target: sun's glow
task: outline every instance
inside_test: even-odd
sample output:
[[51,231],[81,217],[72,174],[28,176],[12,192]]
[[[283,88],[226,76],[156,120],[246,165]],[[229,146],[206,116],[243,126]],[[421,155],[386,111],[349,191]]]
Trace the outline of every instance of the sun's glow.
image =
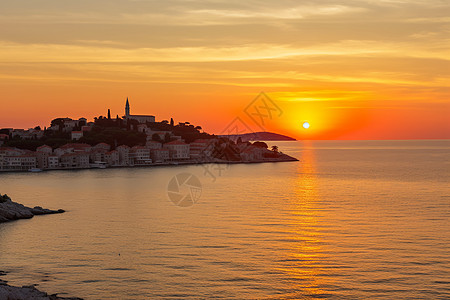
[[310,126],[311,125],[307,122],[304,122],[302,126],[303,126],[304,129],[308,129]]

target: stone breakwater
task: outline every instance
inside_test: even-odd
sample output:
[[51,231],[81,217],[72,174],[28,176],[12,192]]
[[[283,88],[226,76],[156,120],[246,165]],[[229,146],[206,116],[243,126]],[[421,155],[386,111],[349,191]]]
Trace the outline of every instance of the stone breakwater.
[[21,219],[29,219],[36,215],[54,214],[61,213],[66,212],[62,209],[56,210],[45,209],[39,206],[35,206],[34,208],[27,207],[21,204],[14,202],[6,195],[0,196],[0,223],[5,222]]

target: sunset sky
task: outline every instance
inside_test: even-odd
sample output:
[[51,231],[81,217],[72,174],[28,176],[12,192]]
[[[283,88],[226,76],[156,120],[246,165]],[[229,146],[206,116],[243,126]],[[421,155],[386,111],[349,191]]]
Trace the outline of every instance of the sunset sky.
[[[123,115],[126,96],[130,99],[132,114],[154,114],[157,120],[174,118],[176,122],[185,121],[202,126],[209,133],[220,133],[238,116],[251,130],[261,131],[243,111],[262,90],[277,104],[281,111],[264,125],[263,129],[293,136],[299,139],[387,139],[450,138],[450,5],[448,0],[417,0],[265,1],[207,0],[163,1],[141,0],[82,0],[72,1],[50,0],[1,0],[0,5],[0,127],[24,128],[47,125],[55,117],[89,118],[106,114],[109,107],[113,115]],[[312,126],[305,130],[301,124],[307,121]]]

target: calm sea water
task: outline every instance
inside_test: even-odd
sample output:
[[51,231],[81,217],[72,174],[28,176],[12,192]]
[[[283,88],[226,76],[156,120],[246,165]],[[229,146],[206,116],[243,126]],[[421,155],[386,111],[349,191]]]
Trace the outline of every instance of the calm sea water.
[[[9,194],[14,200],[30,206],[67,209],[66,214],[43,216],[0,225],[0,269],[11,272],[3,278],[17,285],[37,283],[41,289],[51,293],[60,292],[89,299],[206,298],[241,298],[426,299],[450,299],[450,141],[321,141],[317,142],[277,142],[281,151],[298,157],[301,162],[232,165],[223,170],[208,166],[215,179],[201,166],[187,166],[122,169],[44,172],[37,174],[0,174],[0,192]],[[202,194],[197,203],[187,208],[177,207],[167,197],[167,185],[172,177],[184,171],[197,176],[202,185]]]

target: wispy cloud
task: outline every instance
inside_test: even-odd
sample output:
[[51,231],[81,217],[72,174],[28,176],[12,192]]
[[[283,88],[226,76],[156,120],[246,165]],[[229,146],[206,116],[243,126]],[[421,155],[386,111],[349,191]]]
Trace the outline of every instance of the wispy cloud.
[[[327,43],[306,47],[299,47],[291,45],[273,44],[253,44],[231,47],[182,47],[160,48],[128,48],[107,47],[109,41],[81,41],[79,45],[41,44],[23,44],[0,41],[0,61],[7,62],[197,62],[220,61],[234,61],[280,59],[301,56],[334,56],[338,55],[349,56],[367,55],[376,56],[406,56],[423,58],[430,57],[445,60],[450,59],[448,50],[432,44],[412,49],[405,43],[382,43],[375,41],[355,41],[349,40],[336,43]],[[102,47],[97,46],[102,43]]]

